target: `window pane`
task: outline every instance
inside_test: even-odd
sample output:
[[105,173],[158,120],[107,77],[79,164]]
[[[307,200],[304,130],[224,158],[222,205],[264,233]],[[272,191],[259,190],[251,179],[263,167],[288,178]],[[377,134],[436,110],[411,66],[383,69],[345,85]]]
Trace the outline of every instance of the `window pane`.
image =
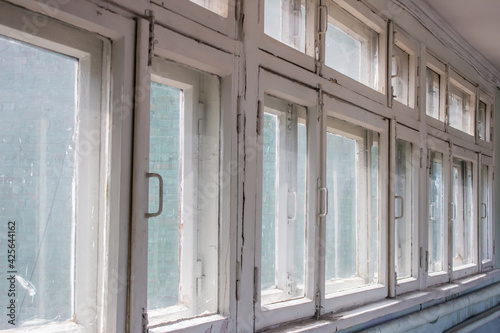
[[489,115],[487,112],[487,106],[484,102],[480,101],[479,103],[478,122],[478,131],[479,139],[486,141],[490,141],[488,135],[488,130],[490,125],[489,122]]
[[440,75],[428,68],[426,68],[426,89],[427,87],[426,96],[427,104],[426,111],[427,115],[439,120],[443,121],[443,115],[441,111],[440,98]]
[[266,95],[264,119],[263,146],[263,178],[262,211],[261,276],[262,305],[304,296],[305,239],[306,207],[307,139],[304,108]]
[[265,6],[264,10],[265,14],[264,30],[266,34],[277,40],[302,52],[305,52],[306,5],[304,0],[265,0]]
[[484,164],[481,169],[481,178],[480,201],[480,224],[482,232],[481,240],[482,248],[482,261],[492,260],[492,251],[493,247],[492,240],[492,233],[493,233],[491,220],[489,216],[490,202],[490,188],[488,166]]
[[455,269],[460,266],[473,263],[473,249],[474,243],[473,236],[473,194],[472,163],[460,160],[455,158],[453,162],[453,170],[452,174],[453,180],[452,196],[453,202],[453,209],[452,213],[453,223],[453,268]]
[[[218,254],[219,136],[219,78],[183,69],[187,82],[179,82],[168,79],[169,84],[162,83],[162,77],[151,82],[150,119],[150,144],[149,167],[150,172],[160,174],[164,182],[163,195],[163,213],[157,217],[148,220],[148,312],[150,317],[165,315],[167,321],[217,311],[218,279]],[[158,180],[152,177],[149,182],[149,212],[156,212],[159,204]]]
[[450,85],[451,98],[450,109],[450,126],[474,136],[474,110],[475,112],[474,102],[469,94],[460,89],[454,85]]
[[195,3],[221,16],[226,17],[228,16],[228,1],[230,0],[188,0]]
[[[15,243],[16,257],[14,268],[8,267],[7,254],[0,263],[0,272],[16,271],[16,324],[28,326],[72,319],[74,304],[75,250],[76,203],[79,198],[77,187],[85,188],[85,184],[80,184],[78,177],[78,147],[76,143],[79,131],[88,130],[76,122],[79,116],[77,105],[77,84],[78,60],[5,37],[0,37],[0,189],[1,194],[0,207],[1,231],[0,242],[7,252],[7,221],[15,221],[16,231]],[[2,277],[0,284],[2,292],[9,290],[11,281]],[[5,292],[0,299],[0,307],[5,310],[10,302]],[[13,328],[2,315],[0,329]]]
[[413,230],[414,227],[412,217],[412,203],[413,197],[412,195],[413,187],[412,144],[408,142],[398,139],[396,142],[396,163],[395,186],[395,198],[396,202],[395,209],[395,218],[396,254],[396,271],[398,279],[412,277],[412,245],[414,233]]
[[445,270],[444,261],[444,239],[445,231],[444,206],[443,202],[444,194],[443,169],[443,154],[435,151],[430,151],[430,169],[428,182],[429,198],[429,223],[428,227],[429,237],[429,267],[428,271],[431,273]]
[[329,12],[328,27],[326,35],[325,64],[339,72],[378,91],[378,33],[371,29],[356,18],[335,4],[331,3]]
[[373,132],[356,128],[356,133],[345,134],[329,127],[327,134],[327,187],[329,191],[328,205],[330,210],[326,220],[326,263],[325,276],[327,293],[356,288],[378,283],[378,240],[379,236],[378,199],[378,134]]
[[405,105],[409,105],[409,73],[410,55],[397,46],[395,45],[393,46],[392,67],[391,84],[394,90],[393,93],[395,95],[395,99]]

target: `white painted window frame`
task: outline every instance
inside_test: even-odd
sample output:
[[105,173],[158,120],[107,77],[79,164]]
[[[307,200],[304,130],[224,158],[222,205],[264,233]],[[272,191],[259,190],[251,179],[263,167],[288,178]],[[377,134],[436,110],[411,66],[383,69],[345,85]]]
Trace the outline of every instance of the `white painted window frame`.
[[409,103],[406,105],[396,100],[392,92],[392,84],[391,86],[390,95],[393,100],[392,102],[393,109],[397,112],[404,113],[413,118],[419,119],[419,116],[417,106],[417,80],[419,79],[417,76],[417,71],[419,50],[419,46],[406,32],[396,25],[394,25],[394,38],[393,43],[409,55],[409,76],[408,97]]
[[[495,205],[494,176],[494,160],[490,157],[479,153],[479,163],[480,169],[478,170],[479,180],[478,184],[482,184],[482,166],[488,166],[488,175],[487,173],[489,187],[487,191],[489,205],[484,205],[481,201],[481,185],[478,186],[478,223],[479,257],[478,261],[480,265],[480,271],[483,272],[494,268],[496,258],[495,253],[495,234],[496,236],[495,210],[493,206]],[[489,248],[492,254],[490,259],[483,261],[482,258],[482,244],[484,240],[482,237],[482,232],[484,227],[481,223],[481,218],[485,213],[488,218],[491,225],[490,239],[492,246]]]
[[[259,75],[259,91],[258,95],[260,107],[258,111],[259,117],[263,118],[264,96],[268,94],[286,101],[307,107],[307,168],[308,172],[307,176],[306,229],[305,261],[304,265],[305,273],[304,297],[261,306],[260,261],[261,263],[262,219],[262,162],[263,158],[262,146],[257,147],[256,207],[255,258],[255,268],[258,273],[254,275],[254,316],[255,320],[254,324],[255,330],[261,329],[284,322],[300,318],[305,318],[313,316],[316,310],[316,305],[314,289],[317,279],[315,270],[316,264],[316,237],[317,229],[316,225],[317,215],[317,194],[318,190],[316,180],[318,172],[317,167],[319,133],[320,129],[318,120],[319,114],[317,107],[318,96],[316,91],[260,68]],[[261,146],[263,132],[263,121],[259,121],[259,134],[257,139]]]
[[259,2],[259,10],[258,31],[260,31],[259,38],[259,48],[286,60],[294,64],[304,68],[312,72],[316,71],[316,50],[315,46],[317,38],[318,22],[317,23],[318,11],[318,2],[321,0],[305,0],[306,7],[305,38],[305,53],[304,53],[269,36],[264,32],[265,16],[265,0],[255,0]]
[[[412,260],[411,264],[412,270],[412,276],[404,279],[396,279],[395,284],[395,290],[397,295],[416,290],[419,286],[421,276],[420,271],[420,228],[423,226],[419,219],[420,203],[419,192],[420,194],[420,181],[421,169],[420,162],[422,151],[420,137],[420,133],[405,126],[398,123],[396,126],[396,139],[403,140],[412,144],[412,175],[413,179],[412,194],[412,210],[411,214],[412,220],[412,244],[411,248],[412,254]],[[394,240],[390,245],[389,251],[396,253],[396,244]],[[397,205],[395,197],[389,199],[395,201],[394,210]],[[389,223],[393,223],[395,228],[396,218]],[[393,261],[390,265],[396,265]]]
[[[103,325],[104,308],[97,308],[100,301],[98,294],[102,292],[102,281],[104,269],[100,266],[103,254],[101,247],[105,245],[106,240],[97,231],[106,228],[109,222],[109,200],[105,194],[110,180],[109,169],[109,146],[110,134],[108,128],[110,120],[109,107],[106,96],[109,92],[110,43],[104,38],[77,28],[64,25],[44,13],[37,13],[5,3],[0,3],[0,34],[42,48],[78,59],[77,79],[78,83],[78,93],[76,97],[78,105],[78,122],[75,129],[75,158],[78,169],[86,171],[84,176],[82,171],[76,176],[77,182],[87,184],[76,188],[77,199],[75,208],[76,212],[73,271],[74,285],[71,297],[72,319],[62,322],[53,322],[46,325],[18,330],[14,332],[30,331],[35,328],[41,332],[95,332],[96,326]],[[95,214],[89,213],[95,210]],[[27,28],[31,24],[31,29]]]
[[430,213],[430,208],[428,202],[428,177],[426,180],[425,210],[426,222],[421,223],[425,230],[424,234],[427,235],[421,242],[427,244],[426,249],[427,249],[423,259],[425,266],[424,270],[426,271],[425,278],[426,278],[425,285],[430,286],[444,283],[450,280],[448,245],[450,236],[449,225],[449,219],[448,215],[449,211],[449,205],[448,201],[449,197],[450,181],[450,176],[449,172],[450,168],[450,147],[448,143],[432,136],[427,136],[427,169],[426,176],[429,177],[430,160],[429,158],[431,150],[443,154],[443,160],[442,170],[443,174],[443,220],[444,236],[442,241],[443,251],[443,270],[438,272],[431,273],[428,268],[430,264],[428,258],[429,249],[432,245],[429,241],[429,230],[428,226]]
[[[322,6],[329,8],[332,3],[339,6],[353,16],[361,21],[365,25],[379,34],[378,43],[378,90],[373,89],[325,65],[325,59],[321,59],[321,76],[328,80],[335,80],[338,84],[381,104],[386,105],[386,74],[387,36],[387,22],[381,17],[375,13],[362,2],[353,0],[322,0]],[[323,57],[324,58],[326,38],[321,39],[321,46]],[[326,17],[328,21],[328,12],[334,12],[331,10],[327,10]]]
[[[467,140],[465,141],[475,142],[475,137],[477,132],[476,127],[477,112],[476,108],[477,104],[476,100],[477,92],[477,86],[454,69],[450,68],[448,72],[448,100],[447,115],[448,113],[447,131],[452,135],[460,139]],[[463,92],[469,95],[470,99],[470,106],[474,108],[473,112],[475,112],[471,118],[473,129],[472,135],[461,130],[455,128],[451,126],[449,119],[451,118],[451,112],[450,108],[452,95],[451,89],[453,85],[454,86]]]
[[[423,98],[423,106],[427,124],[442,131],[446,130],[445,129],[446,109],[447,99],[446,100],[447,92],[447,65],[443,62],[429,53],[429,50],[426,55],[426,67],[427,67],[437,73],[440,77],[440,108],[439,112],[442,116],[442,119],[436,119],[426,114],[426,110],[427,104],[426,87],[421,91]],[[427,69],[426,68],[422,68],[422,71]],[[425,83],[426,76],[424,81]]]
[[[455,145],[452,145],[451,151],[450,176],[450,185],[449,208],[450,210],[448,214],[449,218],[449,226],[450,234],[449,241],[448,260],[451,266],[451,280],[455,280],[465,276],[477,273],[479,269],[478,258],[478,224],[477,220],[478,184],[478,160],[477,153]],[[452,171],[454,158],[457,158],[463,161],[472,163],[472,196],[473,194],[472,202],[473,208],[472,215],[473,219],[472,223],[473,227],[473,231],[472,239],[477,243],[472,246],[473,251],[472,256],[473,263],[459,269],[454,269],[453,264],[453,217],[453,186]]]
[[[356,130],[360,131],[359,127],[379,133],[379,168],[378,183],[379,189],[378,193],[379,201],[379,254],[378,261],[379,283],[374,285],[365,286],[327,294],[328,287],[325,278],[324,271],[319,277],[319,289],[322,295],[321,306],[324,313],[332,312],[351,307],[358,306],[387,297],[388,291],[387,260],[388,243],[387,236],[388,225],[386,221],[388,217],[387,206],[387,193],[384,189],[387,179],[388,161],[389,127],[388,120],[351,104],[338,99],[330,95],[324,94],[324,113],[328,124],[332,123],[335,127],[341,126],[343,121],[353,125]],[[326,156],[326,144],[325,149],[322,154]],[[325,241],[323,232],[321,242]],[[324,265],[324,258],[321,263]],[[326,176],[325,179],[324,184],[326,184]]]
[[[236,160],[235,147],[231,142],[236,139],[236,113],[232,111],[236,109],[236,93],[238,85],[235,75],[236,61],[234,56],[198,42],[166,28],[156,25],[154,31],[158,41],[154,51],[156,56],[173,61],[196,70],[209,72],[220,77],[221,111],[220,119],[219,176],[219,244],[218,258],[219,264],[217,300],[218,305],[216,314],[191,318],[173,323],[167,323],[160,317],[149,322],[151,332],[195,332],[212,328],[218,329],[235,327],[234,316],[236,297],[232,287],[236,282],[236,246],[229,240],[235,237],[235,226],[229,222],[235,218],[235,183],[236,175],[233,167]],[[131,331],[143,331],[143,316],[147,307],[147,249],[148,245],[146,212],[148,212],[148,179],[146,175],[149,169],[149,137],[150,69],[147,64],[148,56],[149,22],[139,19],[138,26],[138,40],[137,83],[138,105],[136,106],[135,125],[134,188],[132,226],[131,273],[134,278],[130,282],[130,316],[128,325]]]

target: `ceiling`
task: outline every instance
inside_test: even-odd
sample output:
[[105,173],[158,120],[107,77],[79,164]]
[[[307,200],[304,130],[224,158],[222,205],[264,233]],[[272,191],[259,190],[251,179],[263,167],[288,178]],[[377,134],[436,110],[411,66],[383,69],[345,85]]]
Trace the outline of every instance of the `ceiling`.
[[424,0],[432,8],[457,32],[474,48],[480,53],[500,72],[500,0]]

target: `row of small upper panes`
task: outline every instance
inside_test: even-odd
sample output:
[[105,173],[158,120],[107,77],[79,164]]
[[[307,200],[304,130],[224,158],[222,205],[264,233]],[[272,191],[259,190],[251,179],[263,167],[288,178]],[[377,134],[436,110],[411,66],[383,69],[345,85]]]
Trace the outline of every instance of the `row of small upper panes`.
[[[319,24],[320,42],[324,49],[323,59],[326,67],[321,74],[326,77],[333,75],[336,80],[355,80],[383,94],[385,77],[381,74],[385,66],[384,61],[385,43],[385,29],[384,22],[367,22],[363,13],[351,13],[332,1],[326,6],[320,6],[320,20],[325,22]],[[427,93],[426,114],[440,121],[442,129],[447,125],[474,137],[477,132],[478,139],[488,142],[491,141],[491,98],[483,93],[480,97],[476,132],[476,90],[475,86],[457,74],[457,80],[450,79],[447,109],[446,106],[446,90],[440,87],[446,87],[444,72],[440,73],[431,67],[426,70]],[[305,31],[307,26],[314,26],[312,15],[306,15],[310,1],[302,0],[264,0],[264,33],[274,39],[312,57],[314,53],[306,47],[308,36]],[[416,103],[416,43],[399,33],[390,49],[391,55],[391,93],[394,100],[414,110]],[[436,92],[440,97],[435,99]]]

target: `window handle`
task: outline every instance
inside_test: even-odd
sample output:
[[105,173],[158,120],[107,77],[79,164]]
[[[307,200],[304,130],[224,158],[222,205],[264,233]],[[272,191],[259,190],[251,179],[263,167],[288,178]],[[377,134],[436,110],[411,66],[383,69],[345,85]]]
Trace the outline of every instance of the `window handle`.
[[395,216],[395,220],[400,219],[404,217],[404,198],[401,196],[395,196],[395,202],[398,198],[399,199],[401,200],[401,215],[399,216]]
[[327,5],[320,5],[319,8],[319,16],[320,18],[319,23],[320,25],[319,30],[319,34],[325,34],[327,31],[328,13],[328,9]]
[[488,214],[487,213],[487,205],[485,203],[481,203],[481,207],[484,207],[484,216],[481,216],[481,219],[483,219],[487,218]]
[[323,193],[323,207],[324,211],[321,213],[319,215],[320,218],[325,217],[327,216],[328,212],[328,189],[325,187],[321,187],[320,190],[320,194]]
[[455,221],[456,217],[456,207],[455,203],[451,202],[450,204],[451,206],[451,210],[452,216],[451,221]]
[[[291,220],[296,220],[297,216],[297,195],[296,191],[291,191],[287,193],[289,194],[288,203],[292,202],[293,204],[293,211],[292,209],[293,214],[291,217],[289,214],[288,219]],[[290,197],[291,195],[291,199]]]
[[429,219],[431,220],[435,220],[436,219],[435,216],[435,212],[436,204],[434,201],[432,204],[431,202],[430,209],[430,215]]
[[156,173],[146,173],[146,177],[149,179],[150,178],[157,178],[159,182],[159,202],[158,211],[154,213],[151,213],[147,212],[146,214],[146,218],[150,218],[159,216],[162,212],[163,208],[163,179],[160,174]]

